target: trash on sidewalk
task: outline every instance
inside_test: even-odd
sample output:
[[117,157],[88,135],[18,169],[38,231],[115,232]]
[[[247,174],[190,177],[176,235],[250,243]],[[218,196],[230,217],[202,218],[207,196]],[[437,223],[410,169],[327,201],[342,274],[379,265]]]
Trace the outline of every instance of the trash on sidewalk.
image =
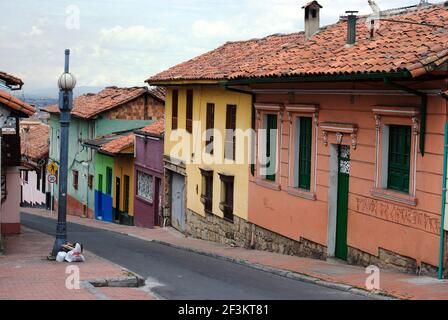
[[83,249],[82,245],[80,243],[72,244],[69,243],[62,246],[61,245],[61,250],[58,254],[56,258],[57,263],[58,262],[62,262],[66,261],[70,263],[75,262],[85,262],[85,257],[82,255]]

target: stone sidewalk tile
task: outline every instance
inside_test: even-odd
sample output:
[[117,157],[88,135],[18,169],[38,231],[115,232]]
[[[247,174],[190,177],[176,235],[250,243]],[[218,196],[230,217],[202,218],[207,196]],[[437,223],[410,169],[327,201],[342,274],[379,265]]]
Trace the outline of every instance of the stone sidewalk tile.
[[[5,237],[5,250],[4,255],[0,257],[0,300],[95,300],[99,298],[84,287],[83,281],[101,278],[110,278],[124,276],[127,271],[119,266],[94,255],[88,251],[84,252],[87,262],[76,264],[60,263],[49,261],[46,258],[53,245],[54,239],[42,233],[22,227],[22,233],[18,235]],[[105,288],[104,294],[109,299],[120,300],[137,299],[155,299],[138,288]],[[81,288],[77,290],[70,290],[66,288],[66,281],[67,277],[66,268],[71,265],[79,267],[80,272]]]
[[[73,216],[68,216],[68,221],[83,225],[112,231],[132,236],[140,239],[157,242],[203,254],[251,266],[268,272],[272,272],[283,276],[294,277],[298,275],[308,276],[310,281],[323,280],[327,285],[342,284],[341,288],[349,287],[362,289],[366,290],[365,283],[368,276],[364,267],[352,266],[339,261],[333,260],[324,261],[293,256],[289,256],[273,253],[228,246],[212,242],[187,237],[171,228],[144,229],[136,227],[125,226]],[[380,293],[402,299],[413,299],[420,300],[433,299],[448,300],[448,280],[441,281],[428,277],[424,277],[387,270],[381,270],[380,279]],[[40,209],[27,209],[21,211],[45,217],[56,218],[56,214],[51,215],[48,211]],[[302,276],[305,280],[308,278]]]

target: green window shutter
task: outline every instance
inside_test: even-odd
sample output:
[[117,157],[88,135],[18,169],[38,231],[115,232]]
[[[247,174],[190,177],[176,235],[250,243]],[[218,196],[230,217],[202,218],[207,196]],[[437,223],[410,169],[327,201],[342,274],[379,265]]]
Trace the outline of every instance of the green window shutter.
[[388,189],[409,193],[410,162],[411,140],[411,127],[407,126],[403,126],[391,125],[389,128],[389,147],[388,180]]
[[[277,115],[272,114],[268,114],[267,117],[267,123],[266,128],[267,132],[266,147],[266,159],[270,158],[271,154],[272,154],[274,160],[272,160],[268,163],[266,165],[267,170],[274,170],[276,165],[275,161],[276,159],[276,152],[277,154],[276,148],[274,148],[276,141],[271,141],[271,130],[277,130]],[[266,176],[266,180],[274,181],[275,183],[276,177],[276,173],[269,175]]]
[[309,117],[300,117],[300,125],[299,148],[299,164],[298,169],[299,179],[299,183],[298,187],[306,190],[310,190],[311,180],[311,167],[312,133],[312,119]]

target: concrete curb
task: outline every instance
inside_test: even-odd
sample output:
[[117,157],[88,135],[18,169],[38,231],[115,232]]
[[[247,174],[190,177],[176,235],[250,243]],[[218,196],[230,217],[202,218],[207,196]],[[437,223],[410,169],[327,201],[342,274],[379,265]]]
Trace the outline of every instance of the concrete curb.
[[142,278],[136,275],[137,276],[120,277],[100,279],[90,280],[86,281],[88,282],[94,287],[96,288],[101,287],[112,287],[133,288],[137,288],[141,287],[145,285],[145,280]]
[[314,277],[304,274],[293,272],[289,270],[280,269],[262,265],[245,260],[222,255],[201,250],[182,246],[159,240],[149,240],[145,240],[178,249],[191,252],[225,261],[234,263],[255,269],[261,271],[277,275],[283,277],[299,281],[310,283],[329,288],[352,293],[370,298],[382,300],[397,300],[398,298],[385,292],[373,292],[354,286],[324,280],[320,278]]

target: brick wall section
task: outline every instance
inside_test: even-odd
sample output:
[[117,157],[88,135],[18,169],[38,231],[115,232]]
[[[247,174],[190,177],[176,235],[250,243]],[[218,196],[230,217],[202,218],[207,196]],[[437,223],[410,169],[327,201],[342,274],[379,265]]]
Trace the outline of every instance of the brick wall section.
[[119,120],[133,120],[137,119],[141,120],[150,119],[156,120],[163,119],[164,115],[164,103],[161,102],[155,99],[151,96],[147,94],[145,107],[145,96],[142,96],[123,105],[110,111],[106,112],[105,117],[110,120],[116,119]]

